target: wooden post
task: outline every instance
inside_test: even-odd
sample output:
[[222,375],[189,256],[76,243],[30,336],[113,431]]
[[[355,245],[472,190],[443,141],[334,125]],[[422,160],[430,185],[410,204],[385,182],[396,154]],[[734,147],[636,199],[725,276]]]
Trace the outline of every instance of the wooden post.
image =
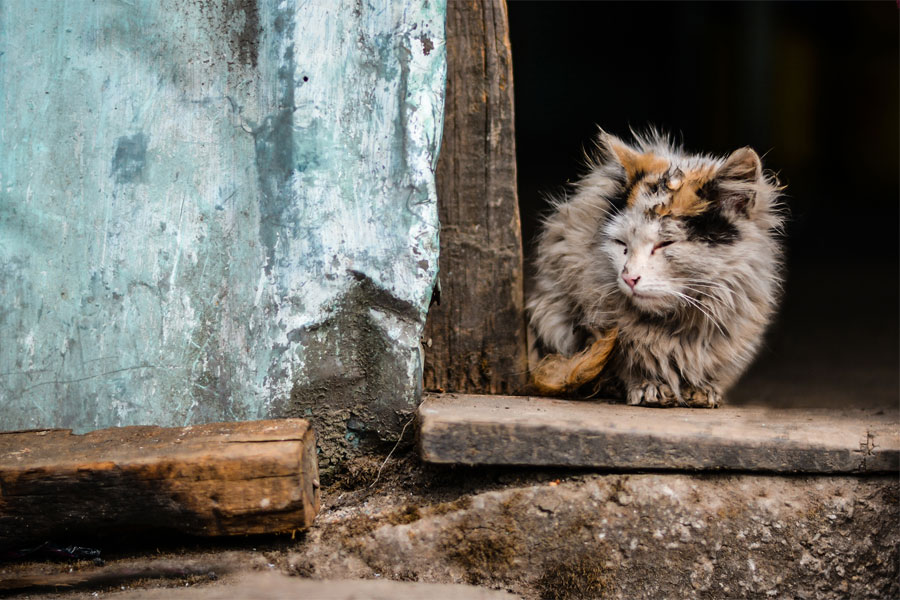
[[57,541],[113,531],[171,530],[194,535],[214,536],[287,532],[309,526],[320,507],[314,433],[303,419],[209,424],[183,428],[129,427],[99,430],[83,435],[73,435],[69,429],[0,433],[0,549],[52,539]]
[[440,263],[441,303],[430,308],[426,329],[425,389],[489,393],[512,393],[524,386],[526,373],[526,342],[523,309],[523,261],[516,183],[512,68],[505,0],[449,1],[446,27],[448,68],[443,141],[437,172],[439,217],[441,224]]

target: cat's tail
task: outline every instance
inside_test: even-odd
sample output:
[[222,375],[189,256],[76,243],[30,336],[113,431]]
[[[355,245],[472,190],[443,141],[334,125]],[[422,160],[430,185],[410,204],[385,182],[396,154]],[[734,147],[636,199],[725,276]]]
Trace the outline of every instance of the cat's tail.
[[565,395],[576,391],[584,385],[597,379],[603,370],[613,350],[618,330],[614,328],[597,336],[596,341],[584,350],[570,357],[559,354],[552,354],[541,359],[531,372],[531,386],[538,394],[553,396]]

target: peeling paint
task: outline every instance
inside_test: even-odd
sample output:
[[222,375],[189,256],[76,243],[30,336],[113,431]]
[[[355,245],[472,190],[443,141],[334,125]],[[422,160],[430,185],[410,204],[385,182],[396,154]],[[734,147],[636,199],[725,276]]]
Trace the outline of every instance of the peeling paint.
[[210,2],[60,2],[54,11],[37,11],[26,1],[4,0],[0,12],[0,267],[0,429],[70,427],[78,431],[129,424],[177,425],[297,414],[333,424],[335,456],[364,437],[391,438],[419,399],[421,364],[419,341],[437,269],[438,233],[434,172],[441,133],[445,68],[443,1],[415,7],[393,2],[359,3],[314,0],[297,5],[273,0]]

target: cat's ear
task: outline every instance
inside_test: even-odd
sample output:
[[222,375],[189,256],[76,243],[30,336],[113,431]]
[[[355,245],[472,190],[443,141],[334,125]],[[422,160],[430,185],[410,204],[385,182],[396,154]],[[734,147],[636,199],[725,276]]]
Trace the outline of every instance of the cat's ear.
[[614,164],[619,166],[625,171],[628,181],[632,181],[636,175],[645,173],[647,169],[647,155],[636,150],[616,136],[601,130],[596,141],[597,157],[601,164]]
[[762,174],[761,160],[755,151],[749,147],[743,147],[733,152],[726,160],[717,172],[717,177],[721,180],[730,180],[734,181],[754,184],[758,181]]
[[758,185],[762,176],[762,167],[760,159],[756,152],[750,147],[745,147],[734,151],[717,171],[715,177],[716,188],[718,193],[718,201],[723,208],[730,209],[736,212],[746,214],[752,207],[755,200]]

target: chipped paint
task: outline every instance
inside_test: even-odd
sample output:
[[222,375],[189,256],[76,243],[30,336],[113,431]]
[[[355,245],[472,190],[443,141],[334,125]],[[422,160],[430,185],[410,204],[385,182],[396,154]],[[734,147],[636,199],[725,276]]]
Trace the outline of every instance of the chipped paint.
[[298,4],[273,0],[208,3],[167,0],[133,3],[60,1],[53,11],[37,11],[25,0],[0,0],[0,297],[0,429],[67,426],[78,431],[129,424],[173,425],[303,414],[384,438],[395,434],[420,395],[420,335],[436,274],[438,234],[434,173],[442,123],[445,68],[444,2],[403,3],[314,0]]

